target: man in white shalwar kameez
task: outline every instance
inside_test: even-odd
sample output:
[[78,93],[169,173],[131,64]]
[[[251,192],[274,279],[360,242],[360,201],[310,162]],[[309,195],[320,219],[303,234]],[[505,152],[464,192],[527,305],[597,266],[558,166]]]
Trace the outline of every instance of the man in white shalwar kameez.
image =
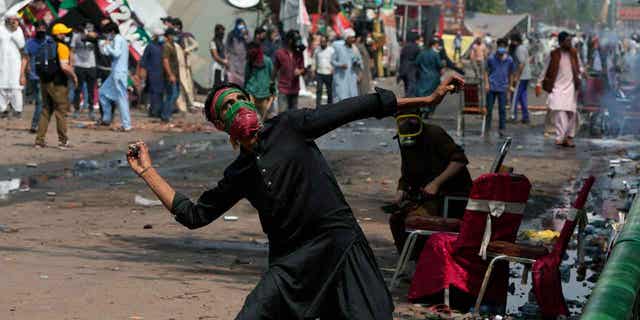
[[116,105],[120,113],[121,123],[121,127],[116,130],[129,133],[132,129],[128,97],[128,72],[129,50],[128,43],[124,37],[120,34],[118,26],[114,23],[110,23],[105,28],[104,32],[108,40],[100,45],[100,49],[103,54],[112,58],[112,68],[111,73],[99,90],[99,97],[100,103],[104,111],[102,122],[106,125],[112,123],[112,104]]
[[23,87],[26,83],[26,68],[27,60],[23,59],[22,50],[25,45],[25,40],[23,32],[19,24],[19,19],[15,14],[9,13],[0,24],[0,113],[6,115],[9,104],[13,108],[15,116],[19,118],[23,110]]
[[358,96],[358,77],[356,70],[363,67],[361,56],[354,51],[353,45],[355,42],[355,33],[351,28],[344,31],[344,40],[338,40],[333,43],[334,53],[331,62],[334,69],[333,80],[333,84],[334,102],[338,102],[353,97]]
[[556,133],[556,145],[566,147],[575,147],[573,140],[576,134],[578,122],[577,107],[577,102],[578,92],[580,88],[580,78],[583,72],[579,58],[576,49],[572,47],[571,35],[566,32],[561,32],[558,37],[560,47],[552,51],[547,58],[546,66],[539,79],[538,86],[542,88],[549,93],[548,100],[548,106],[550,110]]

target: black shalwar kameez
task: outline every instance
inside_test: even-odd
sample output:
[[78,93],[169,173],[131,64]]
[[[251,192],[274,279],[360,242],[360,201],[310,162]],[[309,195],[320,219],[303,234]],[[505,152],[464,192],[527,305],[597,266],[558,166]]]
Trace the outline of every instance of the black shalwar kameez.
[[392,318],[393,302],[369,245],[341,191],[335,178],[314,140],[319,137],[349,122],[370,117],[381,118],[395,114],[397,106],[396,98],[392,92],[376,88],[377,93],[345,100],[338,103],[317,108],[288,111],[266,122],[260,131],[258,142],[253,151],[242,150],[239,156],[225,171],[223,178],[216,187],[203,193],[195,204],[179,192],[174,198],[172,212],[178,222],[192,229],[203,227],[221,216],[241,199],[245,198],[257,209],[263,230],[269,238],[269,268],[253,291],[249,294],[242,309],[236,319],[248,320],[269,319],[326,319],[375,320]]

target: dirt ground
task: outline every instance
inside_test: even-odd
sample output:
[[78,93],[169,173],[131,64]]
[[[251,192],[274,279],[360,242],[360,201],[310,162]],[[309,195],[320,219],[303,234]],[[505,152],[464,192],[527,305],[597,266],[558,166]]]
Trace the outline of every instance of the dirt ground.
[[[0,233],[0,319],[233,319],[248,293],[258,281],[266,263],[266,239],[261,230],[256,212],[245,202],[241,202],[227,214],[239,217],[235,222],[220,220],[200,230],[190,231],[173,221],[166,210],[160,207],[144,207],[134,203],[135,194],[150,199],[155,199],[143,183],[134,177],[128,177],[122,183],[100,184],[66,192],[65,187],[30,191],[37,194],[29,201],[0,205],[0,223],[9,227]],[[381,269],[393,268],[397,258],[386,222],[388,217],[379,208],[393,198],[399,173],[399,154],[389,153],[342,151],[327,151],[326,155],[335,171],[342,188],[376,253]],[[137,118],[136,132],[129,135],[98,129],[72,127],[69,133],[76,148],[71,151],[61,151],[49,148],[37,152],[30,147],[34,137],[23,130],[26,120],[21,124],[4,120],[0,125],[0,131],[7,133],[0,142],[3,152],[0,162],[3,168],[21,166],[28,162],[45,163],[57,162],[70,167],[73,160],[124,149],[127,142],[139,138],[154,142],[163,137],[202,129],[198,115],[188,115],[185,120],[172,129]],[[581,162],[571,157],[564,159],[555,158],[552,165],[544,157],[532,158],[513,157],[508,161],[521,172],[526,172],[535,187],[534,195],[551,196],[575,178]],[[214,182],[206,179],[181,179],[174,176],[170,181],[176,188],[194,197]],[[493,157],[470,154],[472,176],[476,177],[490,167]],[[403,290],[394,292],[398,311],[407,313],[408,307]],[[76,177],[59,177],[60,185],[71,182],[83,179]],[[48,137],[51,144],[55,139],[55,132],[52,127]],[[46,191],[57,191],[56,197],[46,197]],[[55,186],[56,179],[47,183]]]
[[174,133],[211,132],[215,130],[213,126],[206,123],[200,113],[181,114],[174,118],[172,124],[163,124],[158,120],[152,120],[144,116],[143,112],[138,110],[132,110],[133,125],[134,131],[130,133],[121,133],[110,130],[119,124],[114,123],[112,127],[96,127],[84,112],[79,119],[69,118],[68,129],[68,135],[72,148],[64,151],[57,149],[58,141],[55,119],[50,122],[46,138],[47,148],[41,151],[34,151],[35,134],[29,133],[28,129],[31,123],[32,106],[28,106],[26,111],[21,119],[0,119],[0,132],[3,132],[3,137],[0,141],[0,149],[3,153],[0,159],[0,165],[50,162],[84,158],[117,150],[125,150],[128,142],[138,139],[153,139],[166,134]]

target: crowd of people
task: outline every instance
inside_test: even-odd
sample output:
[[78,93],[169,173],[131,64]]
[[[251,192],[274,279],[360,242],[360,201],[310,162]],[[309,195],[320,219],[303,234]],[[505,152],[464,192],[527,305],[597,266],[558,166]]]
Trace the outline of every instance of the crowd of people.
[[[108,18],[102,19],[97,26],[90,22],[80,22],[71,27],[61,23],[48,24],[42,20],[34,23],[32,32],[26,32],[17,14],[4,15],[0,31],[0,117],[5,118],[21,118],[24,107],[24,97],[35,105],[30,132],[36,134],[35,147],[41,148],[46,146],[46,134],[51,116],[55,116],[60,150],[71,147],[67,133],[68,119],[86,117],[100,126],[111,127],[113,131],[128,132],[133,130],[130,108],[132,97],[147,103],[149,116],[169,124],[174,113],[194,111],[197,105],[191,71],[191,53],[199,48],[195,36],[182,30],[182,23],[179,18],[169,17],[162,19],[163,26],[159,24],[153,28],[152,39],[137,65],[132,62],[129,43],[122,35],[117,24]],[[114,115],[117,111],[121,125],[115,126]]]
[[[352,29],[346,29],[341,35],[316,33],[305,40],[298,30],[281,30],[276,27],[268,28],[261,26],[256,28],[252,38],[244,20],[237,19],[232,30],[225,36],[225,27],[217,24],[210,47],[212,62],[210,70],[210,83],[212,87],[226,81],[243,87],[257,99],[257,106],[264,117],[270,118],[286,110],[297,109],[302,84],[316,83],[316,104],[337,102],[352,97],[371,92],[371,66],[369,50],[364,43],[366,35],[357,33]],[[305,53],[309,58],[309,63],[305,63]]]

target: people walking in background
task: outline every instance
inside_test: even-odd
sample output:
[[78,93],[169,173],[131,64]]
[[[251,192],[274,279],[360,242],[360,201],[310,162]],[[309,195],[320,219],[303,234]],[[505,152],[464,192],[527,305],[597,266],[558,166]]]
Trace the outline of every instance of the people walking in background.
[[267,38],[264,42],[263,44],[263,48],[264,54],[272,59],[272,61],[275,60],[275,53],[281,46],[280,31],[277,29],[273,29],[267,34],[269,34]]
[[[111,67],[112,59],[109,55],[104,55],[99,48],[95,51],[96,59],[97,83],[97,88],[101,87],[106,81],[109,76],[110,76],[112,68]],[[100,21],[100,25],[99,30],[101,34],[104,33],[105,28],[111,21],[110,19],[106,18]],[[106,106],[101,105],[99,99],[98,100],[100,111],[100,117],[97,124],[105,125],[102,121],[104,114],[104,110]],[[98,89],[96,89],[94,95],[99,96]],[[112,110],[113,110],[113,106],[108,106]]]
[[[560,47],[552,51],[547,59],[546,66],[539,79],[537,86],[549,93],[548,100],[548,106],[551,112],[556,132],[556,145],[566,147],[575,147],[574,139],[577,127],[577,98],[581,83],[581,76],[583,72],[578,55],[577,50],[572,47],[570,34],[563,31],[558,35],[558,39]],[[537,93],[541,90],[537,88]]]
[[356,71],[357,68],[362,68],[362,58],[354,49],[354,44],[356,40],[354,29],[348,29],[344,31],[343,38],[334,42],[333,45],[335,51],[332,58],[332,63],[334,70],[333,80],[334,96],[334,102],[338,102],[353,97],[358,96],[358,77]]
[[192,53],[198,50],[199,44],[196,40],[194,35],[183,30],[183,24],[180,18],[174,18],[174,24],[177,32],[176,43],[175,42],[179,66],[179,70],[180,94],[177,103],[178,108],[182,113],[193,109],[196,103],[195,100],[194,85],[191,67]]
[[86,85],[86,94],[84,97],[85,103],[89,108],[89,115],[90,119],[95,120],[94,109],[98,109],[97,105],[94,108],[94,96],[97,79],[96,59],[95,52],[97,45],[97,35],[92,24],[88,23],[79,27],[73,34],[70,46],[73,52],[73,62],[74,70],[78,78],[79,84],[75,89],[73,102],[74,108],[74,116],[77,117],[81,109],[81,95]]
[[36,64],[38,51],[45,41],[54,42],[47,34],[47,24],[43,21],[38,21],[34,24],[35,30],[35,35],[36,36],[26,41],[25,50],[29,60],[29,69],[26,96],[32,99],[35,106],[30,129],[30,133],[37,133],[38,124],[42,111],[42,94],[40,80],[36,70]]
[[518,64],[515,76],[517,86],[513,101],[513,120],[517,122],[518,116],[518,106],[520,106],[522,111],[522,123],[526,124],[530,123],[528,108],[528,95],[527,91],[529,82],[532,76],[531,74],[530,59],[528,46],[523,43],[521,34],[516,33],[511,36],[511,43],[516,47],[515,52],[515,56]]
[[372,90],[371,86],[372,76],[371,68],[372,60],[367,47],[366,42],[367,34],[356,34],[356,41],[354,47],[358,51],[357,55],[361,57],[362,64],[355,68],[358,80],[358,91],[359,95],[364,95],[370,93]]
[[39,120],[38,128],[35,143],[35,148],[44,148],[46,145],[45,139],[51,115],[55,116],[59,143],[58,146],[60,150],[66,150],[70,148],[69,139],[67,135],[67,126],[66,117],[69,111],[69,92],[68,83],[70,79],[76,87],[78,84],[78,80],[70,61],[71,55],[68,38],[72,29],[61,23],[57,23],[52,27],[51,32],[54,42],[46,39],[36,51],[36,70],[41,82],[43,105],[42,113]]
[[416,97],[416,84],[418,76],[417,58],[422,48],[417,43],[419,36],[417,32],[409,32],[407,35],[407,40],[405,45],[402,49],[400,55],[400,64],[398,74],[398,81],[403,81],[404,86],[405,97]]
[[152,40],[146,47],[140,62],[138,75],[138,79],[145,82],[145,89],[149,96],[150,103],[149,116],[155,118],[160,118],[163,108],[163,94],[165,90],[165,82],[163,70],[163,46],[165,41],[164,36],[164,30],[157,26],[153,31],[153,36]]
[[315,75],[316,83],[316,106],[320,106],[322,103],[323,87],[326,88],[327,100],[327,104],[333,103],[333,67],[331,63],[332,58],[335,51],[333,47],[329,45],[327,37],[322,35],[320,39],[320,46],[316,48],[313,57],[312,70]]
[[[418,79],[416,89],[416,95],[418,97],[431,95],[437,88],[440,84],[444,65],[440,57],[441,45],[438,38],[432,38],[429,43],[429,48],[423,51],[418,55],[416,63],[418,71]],[[433,111],[431,108],[424,108],[422,111],[423,118],[428,118]]]
[[128,132],[132,130],[128,96],[128,76],[129,48],[127,41],[120,33],[118,25],[111,21],[104,29],[104,35],[107,40],[101,40],[99,44],[102,54],[112,57],[111,74],[101,86],[99,92],[100,104],[104,107],[104,112],[102,120],[103,124],[110,125],[113,118],[112,105],[117,106],[121,120],[121,126],[115,130],[123,132]]
[[512,58],[508,54],[508,43],[507,39],[502,38],[497,41],[497,47],[496,52],[489,57],[487,63],[484,82],[487,95],[487,111],[486,124],[487,130],[491,130],[493,114],[493,107],[496,99],[498,100],[499,114],[499,132],[500,137],[505,137],[506,121],[506,112],[507,94],[511,89],[511,84],[515,82],[513,80],[515,73],[515,65]]
[[278,88],[278,102],[281,112],[298,108],[298,99],[300,88],[300,78],[305,72],[302,52],[303,49],[299,32],[295,30],[291,30],[286,33],[285,41],[286,45],[276,51],[274,64],[275,70],[274,74],[277,78]]
[[226,56],[228,60],[227,73],[228,71],[229,82],[237,84],[240,86],[244,86],[244,72],[246,64],[246,46],[249,40],[249,36],[248,29],[244,20],[240,18],[236,19],[234,29],[229,34],[227,38],[226,47],[227,52]]
[[262,119],[266,119],[274,116],[278,113],[274,111],[269,114],[270,108],[274,98],[275,90],[275,86],[272,81],[274,68],[271,59],[262,52],[262,46],[257,42],[252,42],[248,45],[247,52],[247,64],[245,72],[245,90],[254,97],[254,103]]
[[23,109],[23,89],[26,84],[26,75],[28,67],[27,59],[22,55],[22,51],[25,45],[25,40],[23,32],[20,27],[19,18],[14,14],[9,14],[4,17],[4,21],[0,25],[0,115],[7,118],[9,111],[9,104],[13,109],[13,116],[20,119]]
[[221,24],[217,24],[214,29],[214,36],[210,44],[210,53],[213,60],[211,67],[210,83],[210,87],[213,87],[223,82],[227,82],[226,69],[228,66],[228,61],[226,58],[226,53],[224,39],[225,32],[225,28]]
[[179,67],[176,47],[174,42],[177,35],[176,29],[167,29],[165,32],[165,42],[163,45],[163,51],[162,55],[163,61],[163,66],[165,85],[165,93],[162,111],[160,115],[161,120],[166,123],[170,122],[172,114],[176,108],[176,102],[179,96],[180,89],[179,76]]
[[454,53],[453,57],[454,61],[458,62],[461,60],[462,54],[462,35],[460,31],[458,31],[454,39]]
[[265,44],[268,37],[268,35],[267,31],[264,27],[260,26],[257,26],[254,32],[254,35],[253,42],[255,42],[261,46],[264,54],[264,44]]
[[484,79],[484,71],[486,62],[488,55],[488,49],[487,47],[480,37],[475,39],[475,40],[471,48],[470,57],[472,68],[474,72],[474,76],[478,79]]

